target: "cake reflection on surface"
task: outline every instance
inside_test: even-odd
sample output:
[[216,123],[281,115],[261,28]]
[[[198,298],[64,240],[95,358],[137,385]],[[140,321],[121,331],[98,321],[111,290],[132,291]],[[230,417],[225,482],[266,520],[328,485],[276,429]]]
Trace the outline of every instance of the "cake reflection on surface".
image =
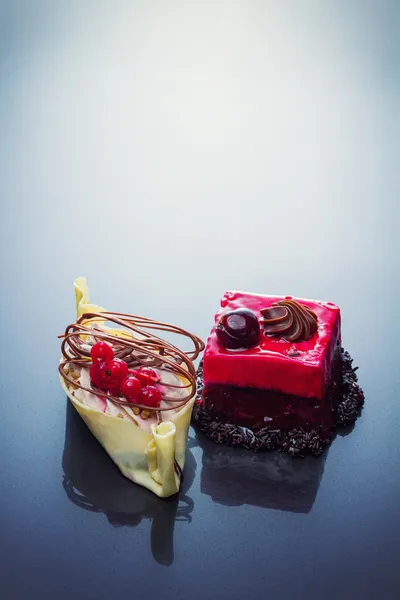
[[268,508],[299,513],[307,513],[311,510],[317,495],[324,469],[327,452],[319,457],[309,456],[302,459],[294,459],[284,453],[277,452],[263,453],[253,453],[245,449],[228,447],[214,444],[200,433],[196,439],[203,451],[201,478],[201,491],[212,498],[217,503],[227,506],[252,505],[257,507]]
[[152,519],[151,536],[151,548],[154,559],[159,563],[167,566],[172,564],[174,557],[173,540],[175,521],[191,522],[191,516],[194,506],[193,501],[187,494],[195,476],[196,464],[193,454],[188,450],[181,491],[177,495],[166,499],[161,499],[142,487],[133,484],[121,474],[89,431],[70,403],[67,403],[66,432],[62,463],[64,473],[63,487],[70,501],[88,511],[104,515],[113,527],[129,526],[135,527],[145,519]]

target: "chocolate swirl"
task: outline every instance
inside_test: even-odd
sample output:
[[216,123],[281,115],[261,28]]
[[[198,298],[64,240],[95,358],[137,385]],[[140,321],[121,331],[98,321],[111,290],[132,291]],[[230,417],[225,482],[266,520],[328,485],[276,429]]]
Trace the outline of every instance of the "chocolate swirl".
[[[204,348],[204,343],[200,338],[176,326],[145,318],[122,313],[108,312],[84,313],[74,324],[70,324],[66,329],[64,334],[58,337],[63,338],[61,349],[64,360],[59,365],[59,372],[66,382],[75,387],[108,399],[119,405],[133,406],[123,398],[106,393],[96,388],[86,388],[68,374],[68,365],[74,365],[79,368],[91,366],[91,346],[98,341],[105,341],[113,347],[115,357],[125,360],[130,368],[141,366],[153,366],[173,373],[189,383],[178,386],[162,382],[163,387],[188,390],[187,394],[182,398],[177,399],[164,396],[162,400],[175,403],[174,409],[185,405],[194,395],[196,388],[196,372],[193,362]],[[151,330],[161,332],[169,332],[189,338],[194,345],[194,349],[188,352],[184,352],[172,344],[153,334]],[[105,321],[116,324],[120,329],[121,335],[115,335],[97,324]],[[137,408],[153,410],[155,408],[143,404],[136,404]],[[171,406],[161,406],[157,411],[171,410]]]
[[318,329],[318,319],[316,313],[306,306],[294,300],[286,299],[275,303],[271,307],[260,310],[263,317],[261,321],[264,326],[264,331],[266,335],[277,336],[282,337],[291,342],[302,341],[308,340]]

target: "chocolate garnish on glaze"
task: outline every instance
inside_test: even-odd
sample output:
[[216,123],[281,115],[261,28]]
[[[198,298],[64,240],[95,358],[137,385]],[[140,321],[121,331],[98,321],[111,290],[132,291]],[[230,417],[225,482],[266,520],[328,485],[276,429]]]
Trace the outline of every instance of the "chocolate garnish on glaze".
[[291,342],[302,341],[308,340],[318,330],[318,319],[316,313],[305,305],[291,299],[286,299],[275,303],[270,307],[260,310],[263,317],[261,321],[264,327],[264,332],[266,335],[282,337]]
[[[68,365],[74,365],[79,368],[88,368],[92,365],[91,354],[91,348],[97,341],[105,341],[113,347],[115,357],[125,360],[130,368],[135,368],[139,366],[153,366],[174,374],[188,382],[187,384],[176,385],[160,382],[163,387],[188,390],[187,394],[182,398],[177,399],[164,396],[163,400],[174,404],[174,409],[184,406],[194,395],[196,388],[196,372],[193,362],[204,349],[204,342],[198,337],[176,326],[142,317],[122,313],[110,312],[95,312],[84,314],[74,323],[67,327],[64,334],[58,337],[63,338],[61,349],[64,360],[58,365],[59,372],[65,381],[72,386],[108,399],[118,405],[134,406],[124,398],[106,393],[93,386],[89,388],[82,385],[68,374]],[[153,333],[152,331],[173,333],[190,339],[194,347],[191,351],[185,352]],[[116,335],[102,328],[97,323],[109,322],[118,326],[118,330],[121,335]],[[159,406],[156,412],[171,410],[172,406]],[[154,408],[144,404],[133,404],[139,408],[154,410]]]

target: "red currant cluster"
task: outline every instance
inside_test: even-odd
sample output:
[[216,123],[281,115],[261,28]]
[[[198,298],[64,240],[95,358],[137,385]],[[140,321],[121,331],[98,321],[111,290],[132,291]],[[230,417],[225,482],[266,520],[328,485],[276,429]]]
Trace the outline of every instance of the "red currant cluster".
[[162,399],[160,391],[154,384],[158,382],[159,378],[155,371],[148,367],[141,367],[136,370],[130,370],[126,362],[120,359],[114,357],[114,352],[111,346],[104,342],[98,342],[91,348],[91,356],[93,363],[90,369],[90,375],[91,383],[99,389],[115,396],[124,396],[129,403],[136,404],[143,404],[150,407],[155,408],[159,407]]

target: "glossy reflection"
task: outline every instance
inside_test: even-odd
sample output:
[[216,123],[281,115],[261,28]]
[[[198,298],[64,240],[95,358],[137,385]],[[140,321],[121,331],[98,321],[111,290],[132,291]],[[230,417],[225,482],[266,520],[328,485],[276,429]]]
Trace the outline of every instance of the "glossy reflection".
[[178,496],[167,499],[160,499],[147,490],[131,482],[121,475],[117,468],[88,429],[69,402],[67,404],[65,442],[62,461],[64,475],[62,485],[69,499],[77,506],[87,511],[104,515],[112,526],[117,527],[129,526],[136,527],[145,519],[152,519],[151,536],[151,548],[154,559],[159,563],[167,566],[172,564],[174,559],[174,525],[177,520],[191,522],[194,503],[187,493],[192,484],[196,469],[196,464],[193,454],[188,450],[182,488]]
[[203,451],[201,478],[201,491],[218,503],[227,506],[250,505],[299,513],[308,513],[312,509],[322,477],[328,452],[324,452],[320,457],[309,456],[303,459],[294,459],[283,453],[275,452],[255,453],[239,448],[233,448],[213,443],[198,432],[196,438]]

